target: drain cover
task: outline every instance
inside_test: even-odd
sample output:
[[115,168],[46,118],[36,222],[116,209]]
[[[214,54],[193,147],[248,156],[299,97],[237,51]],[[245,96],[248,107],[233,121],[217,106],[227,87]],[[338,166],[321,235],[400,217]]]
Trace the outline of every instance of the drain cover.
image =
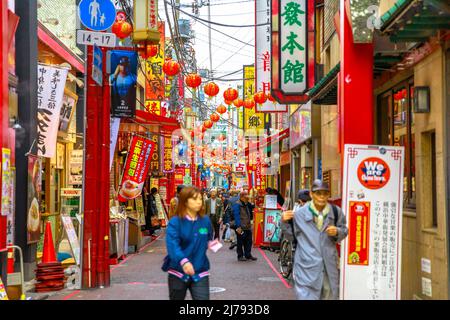
[[271,282],[275,282],[280,281],[279,278],[275,277],[261,277],[257,279],[261,281]]
[[217,287],[210,287],[210,293],[217,293],[226,291],[226,289],[225,288]]

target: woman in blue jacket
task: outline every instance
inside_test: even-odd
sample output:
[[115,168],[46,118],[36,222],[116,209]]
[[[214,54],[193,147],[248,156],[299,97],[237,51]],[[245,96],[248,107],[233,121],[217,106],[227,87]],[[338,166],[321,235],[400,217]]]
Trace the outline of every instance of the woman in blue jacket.
[[208,216],[205,216],[204,207],[201,191],[197,188],[193,187],[186,187],[180,192],[178,205],[175,216],[169,221],[166,238],[166,244],[168,253],[163,270],[168,271],[168,276],[169,296],[171,300],[184,300],[186,295],[187,289],[189,289],[193,300],[209,300],[209,271],[210,265],[206,253],[208,247],[214,244],[213,239],[212,225]]

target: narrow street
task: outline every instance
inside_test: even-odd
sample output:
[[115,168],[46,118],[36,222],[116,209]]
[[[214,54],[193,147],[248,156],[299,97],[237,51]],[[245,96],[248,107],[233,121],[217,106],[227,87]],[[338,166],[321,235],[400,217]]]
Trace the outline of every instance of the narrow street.
[[[278,268],[277,261],[277,253],[253,247],[252,253],[259,259],[254,262],[238,262],[236,258],[236,250],[229,250],[230,243],[225,243],[221,250],[216,253],[208,252],[211,265],[210,287],[211,295],[211,300],[292,300],[296,298],[292,283],[285,281],[275,272]],[[107,288],[77,291],[65,290],[50,295],[47,300],[168,300],[167,275],[160,269],[163,259],[166,254],[164,231],[160,237],[145,246],[136,254],[130,255],[118,264],[111,266],[111,286]],[[191,300],[189,292],[186,299]]]

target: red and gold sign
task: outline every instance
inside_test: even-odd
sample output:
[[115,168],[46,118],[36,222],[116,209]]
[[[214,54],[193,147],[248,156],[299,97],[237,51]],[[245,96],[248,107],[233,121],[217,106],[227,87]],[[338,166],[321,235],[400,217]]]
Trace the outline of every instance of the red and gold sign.
[[358,169],[358,178],[361,184],[366,188],[374,190],[380,189],[384,187],[388,183],[390,179],[390,169],[386,162],[380,158],[376,157],[371,157],[364,160],[359,164]]
[[174,164],[172,159],[172,155],[173,143],[171,137],[166,137],[166,135],[163,139],[163,146],[162,144],[163,150],[162,149],[163,159],[163,172],[165,173],[169,173],[173,172],[174,168]]
[[369,242],[370,236],[369,232],[370,222],[370,202],[350,202],[349,209],[350,207],[349,222],[349,247],[347,260],[349,265],[362,265],[367,266],[369,263]]
[[149,139],[140,136],[134,135],[131,140],[130,146],[128,152],[127,160],[125,164],[119,191],[118,196],[119,201],[124,202],[136,198],[141,194],[144,183],[146,179],[149,168],[151,158],[155,149],[155,143]]
[[184,184],[185,168],[177,168],[176,170],[175,168],[174,180],[175,186],[182,185]]
[[[145,90],[146,100],[158,101],[162,101],[165,97],[165,80],[163,67],[165,51],[165,27],[163,21],[159,25],[160,43],[156,45],[157,49],[157,54],[153,56],[146,60],[146,85]],[[160,111],[155,110],[153,113],[160,115]]]

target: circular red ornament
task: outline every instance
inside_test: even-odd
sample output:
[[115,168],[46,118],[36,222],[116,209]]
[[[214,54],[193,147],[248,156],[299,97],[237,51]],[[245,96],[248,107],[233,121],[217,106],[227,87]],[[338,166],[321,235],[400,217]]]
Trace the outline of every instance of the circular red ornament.
[[234,100],[233,103],[236,108],[239,108],[243,106],[244,102],[242,99],[238,98]]
[[216,122],[220,120],[220,116],[216,113],[212,113],[214,114],[211,114],[210,119],[211,121]]
[[203,124],[201,128],[202,133],[206,132],[207,129]]
[[224,100],[225,104],[230,105],[234,102],[233,101],[225,100],[225,102]]
[[265,103],[267,101],[267,97],[265,93],[262,91],[260,91],[255,94],[253,98],[256,103],[260,105],[261,104]]
[[210,120],[206,120],[203,125],[204,127],[208,129],[212,128],[212,127],[214,123]]
[[244,100],[244,104],[243,104],[246,109],[251,109],[255,107],[255,102],[252,98],[248,98]]
[[358,178],[360,183],[365,187],[372,190],[382,189],[390,180],[390,169],[387,163],[383,159],[376,157],[371,157],[362,161],[359,165],[357,171]]
[[116,19],[116,21],[113,25],[112,28],[112,32],[120,39],[124,39],[126,38],[132,33],[133,29],[131,25],[131,24],[126,21],[120,21]]
[[218,85],[217,84],[213,82],[209,82],[204,86],[204,90],[205,94],[209,96],[209,97],[213,97],[217,95],[218,94],[220,90]]
[[185,82],[188,87],[195,89],[200,86],[202,81],[201,77],[197,74],[193,73],[187,75]]
[[238,98],[238,92],[237,90],[232,88],[229,88],[224,92],[223,96],[225,100],[229,101],[233,101]]
[[168,75],[169,77],[173,77],[177,75],[180,71],[181,68],[180,67],[179,63],[170,59],[167,59],[163,65],[163,69],[164,73]]
[[223,105],[219,105],[221,106],[218,106],[216,110],[217,110],[218,113],[223,114],[227,111],[227,108]]

